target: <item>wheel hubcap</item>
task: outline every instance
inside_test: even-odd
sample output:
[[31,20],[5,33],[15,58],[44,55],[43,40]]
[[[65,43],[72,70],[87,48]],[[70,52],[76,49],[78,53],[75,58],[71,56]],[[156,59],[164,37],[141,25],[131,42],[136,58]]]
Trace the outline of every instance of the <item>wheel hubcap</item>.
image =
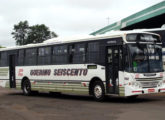
[[94,93],[96,97],[96,98],[100,98],[102,95],[102,90],[101,86],[97,85],[94,87]]

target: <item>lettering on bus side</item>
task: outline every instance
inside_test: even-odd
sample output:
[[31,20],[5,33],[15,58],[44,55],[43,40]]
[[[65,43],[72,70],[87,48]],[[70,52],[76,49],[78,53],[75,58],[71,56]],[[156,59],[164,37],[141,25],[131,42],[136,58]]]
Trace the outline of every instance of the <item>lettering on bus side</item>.
[[31,76],[50,76],[51,72],[51,70],[49,69],[45,69],[41,70],[43,69],[39,69],[37,70],[31,70],[30,73]]
[[54,69],[54,76],[86,76],[88,72],[88,69]]

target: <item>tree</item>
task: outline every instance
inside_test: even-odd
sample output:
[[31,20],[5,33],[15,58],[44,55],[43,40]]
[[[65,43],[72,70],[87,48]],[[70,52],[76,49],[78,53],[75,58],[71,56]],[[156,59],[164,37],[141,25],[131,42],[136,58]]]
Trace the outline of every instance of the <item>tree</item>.
[[43,24],[39,25],[35,25],[30,27],[30,32],[28,34],[28,38],[27,38],[30,43],[40,43],[44,41],[45,40],[55,37],[57,37],[57,35],[53,32],[50,31],[48,27]]
[[20,21],[17,25],[14,25],[14,30],[13,28],[14,32],[10,33],[14,36],[13,37],[16,41],[16,45],[23,45],[27,44],[27,38],[29,30],[29,26],[28,21],[23,21],[25,22]]
[[0,45],[0,48],[5,48],[5,47]]
[[49,30],[49,28],[43,24],[39,25],[37,25],[29,26],[27,21],[22,22],[22,21],[20,22],[16,25],[14,25],[14,32],[10,33],[14,36],[12,37],[15,38],[17,46],[18,45],[24,45],[32,43],[40,43],[44,41],[45,40],[52,38],[57,37],[57,34]]

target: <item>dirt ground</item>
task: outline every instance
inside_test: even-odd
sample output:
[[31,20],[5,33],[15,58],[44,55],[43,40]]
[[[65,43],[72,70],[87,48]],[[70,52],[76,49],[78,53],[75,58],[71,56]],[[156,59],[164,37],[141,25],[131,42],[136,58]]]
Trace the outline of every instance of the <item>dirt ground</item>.
[[55,96],[57,95],[51,95],[47,93],[41,93],[34,96],[24,96],[21,91],[10,89],[12,90],[3,89],[5,88],[0,88],[0,120],[145,120],[165,120],[165,94],[151,95],[144,95],[139,97],[134,101],[123,98],[115,97],[111,97],[107,98],[104,102],[96,102],[92,97],[86,96],[61,95]]

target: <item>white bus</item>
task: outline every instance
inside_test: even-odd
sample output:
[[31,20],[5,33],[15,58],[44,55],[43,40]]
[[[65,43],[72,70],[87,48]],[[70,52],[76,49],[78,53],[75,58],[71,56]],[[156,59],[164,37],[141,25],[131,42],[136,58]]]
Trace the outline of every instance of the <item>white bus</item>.
[[136,97],[139,95],[145,94],[165,92],[165,82],[162,64],[162,43],[159,35],[153,33],[130,31],[123,31],[121,32],[111,32],[103,35],[91,36],[86,36],[79,38],[75,38],[61,39],[59,38],[48,40],[42,43],[36,44],[31,44],[17,47],[0,49],[0,86],[10,88],[22,89],[25,95],[30,95],[34,91],[45,92],[58,92],[63,93],[93,95],[96,100],[103,100],[105,95],[112,95]]

